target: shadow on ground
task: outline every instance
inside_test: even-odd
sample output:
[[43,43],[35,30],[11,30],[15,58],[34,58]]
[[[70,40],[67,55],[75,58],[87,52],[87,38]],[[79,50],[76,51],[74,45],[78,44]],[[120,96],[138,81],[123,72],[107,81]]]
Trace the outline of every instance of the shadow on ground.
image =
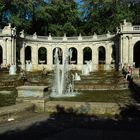
[[136,83],[132,81],[129,81],[129,89],[130,89],[132,94],[132,98],[138,103],[140,102],[140,86]]
[[129,111],[131,112],[134,109],[127,111],[122,109],[122,113],[120,118],[117,116],[111,119],[109,118],[98,117],[94,115],[78,114],[70,108],[66,110],[61,106],[57,106],[57,112],[50,115],[50,116],[46,121],[38,122],[28,127],[24,130],[16,129],[17,130],[7,132],[1,135],[0,134],[0,139],[3,140],[12,140],[10,139],[17,140],[55,140],[59,139],[64,140],[78,139],[83,140],[123,140],[125,139],[130,140],[139,140],[140,138],[139,129],[140,131],[140,120],[135,116],[131,117],[126,115]]

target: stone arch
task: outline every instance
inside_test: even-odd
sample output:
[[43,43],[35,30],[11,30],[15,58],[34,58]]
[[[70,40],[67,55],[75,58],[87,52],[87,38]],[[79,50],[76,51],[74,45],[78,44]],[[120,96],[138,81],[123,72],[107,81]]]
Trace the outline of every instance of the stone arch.
[[26,46],[25,49],[25,62],[28,61],[32,61],[32,50],[31,46]]
[[44,47],[40,47],[38,50],[38,64],[47,64],[47,49]]
[[106,51],[104,46],[100,46],[98,49],[98,64],[105,64],[106,62],[105,63],[106,59]]
[[92,49],[89,47],[85,47],[83,50],[83,64],[87,64],[86,63],[85,61],[89,61],[92,60]]
[[73,47],[72,47],[68,49],[70,50],[68,51],[72,50],[71,63],[69,59],[69,64],[77,64],[77,49]]
[[135,43],[133,50],[133,61],[135,64],[136,69],[138,67],[140,67],[140,41],[139,41]]
[[0,64],[4,63],[3,62],[3,49],[1,45],[0,46]]
[[[60,47],[56,47],[58,48],[58,56],[60,63],[61,65],[63,61],[63,52],[61,48]],[[54,58],[56,49],[55,47],[53,50],[53,64],[55,64],[55,58],[54,60],[55,56]]]

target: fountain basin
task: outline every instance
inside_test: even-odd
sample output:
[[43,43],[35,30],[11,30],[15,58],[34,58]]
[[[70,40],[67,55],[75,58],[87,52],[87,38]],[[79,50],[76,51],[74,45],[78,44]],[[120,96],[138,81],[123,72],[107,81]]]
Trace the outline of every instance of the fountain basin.
[[46,97],[48,92],[48,86],[20,86],[16,88],[18,92],[18,97]]

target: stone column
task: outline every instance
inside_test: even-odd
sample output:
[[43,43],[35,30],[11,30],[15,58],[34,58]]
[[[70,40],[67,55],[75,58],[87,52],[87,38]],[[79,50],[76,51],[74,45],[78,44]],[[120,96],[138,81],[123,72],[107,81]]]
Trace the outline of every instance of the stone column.
[[83,49],[81,48],[80,47],[77,51],[77,61],[78,69],[81,70],[82,70],[83,64]]
[[15,40],[14,38],[11,38],[11,62],[12,64],[16,64],[16,48],[15,45],[16,47]]
[[122,36],[121,39],[120,53],[120,62],[119,66],[120,64],[119,69],[121,70],[125,63],[125,50],[126,52],[125,47],[126,46],[125,41],[126,37]]
[[111,66],[110,68],[111,64],[112,56],[111,57],[112,51],[112,44],[108,44],[108,46],[106,48],[106,60],[105,67],[106,65],[105,69],[108,70],[110,70]]
[[124,63],[123,62],[123,36],[121,36],[120,39],[120,64]]
[[92,58],[93,66],[93,70],[96,70],[94,71],[98,70],[98,50],[96,45],[93,49],[92,47]]
[[31,47],[31,57],[33,70],[36,69],[38,69],[38,47],[39,46],[35,45]]
[[126,37],[123,37],[123,42],[122,55],[122,67],[124,64],[128,65],[128,36],[124,36]]
[[3,64],[4,66],[7,65],[7,39],[4,39],[4,46],[2,46],[3,52]]
[[25,47],[26,43],[23,43],[20,51],[20,56],[21,68],[25,70]]
[[7,41],[6,45],[7,43],[7,64],[10,64],[11,66],[12,62],[12,42],[11,38],[8,38]]
[[128,48],[128,61],[129,65],[133,65],[133,48],[132,41],[132,37],[129,37]]
[[53,65],[53,51],[52,47],[48,47],[47,52],[47,65],[50,67],[54,66]]
[[125,64],[128,64],[128,56],[129,54],[128,52],[129,48],[128,50],[129,45],[128,47],[128,40],[129,42],[128,37],[123,38],[126,39],[124,41],[123,54],[123,60]]
[[16,60],[17,56],[16,58],[16,39],[14,37],[14,55],[13,56],[15,57],[13,58],[14,60],[15,65],[17,61]]

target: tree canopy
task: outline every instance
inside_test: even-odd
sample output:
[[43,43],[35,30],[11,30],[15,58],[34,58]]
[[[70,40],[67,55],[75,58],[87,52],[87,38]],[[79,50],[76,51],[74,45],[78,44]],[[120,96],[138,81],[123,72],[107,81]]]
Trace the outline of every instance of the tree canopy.
[[11,23],[14,28],[14,25],[17,29],[17,31],[24,29],[27,34],[32,34],[36,31],[38,35],[48,35],[50,32],[54,36],[63,36],[64,32],[69,36],[75,36],[80,33],[83,35],[93,35],[95,31],[98,34],[103,34],[108,32],[106,31],[114,32],[116,31],[116,27],[125,19],[135,24],[140,24],[140,2],[133,0],[76,0],[21,0],[23,1],[15,0],[0,0],[0,27],[3,28],[7,23]]

